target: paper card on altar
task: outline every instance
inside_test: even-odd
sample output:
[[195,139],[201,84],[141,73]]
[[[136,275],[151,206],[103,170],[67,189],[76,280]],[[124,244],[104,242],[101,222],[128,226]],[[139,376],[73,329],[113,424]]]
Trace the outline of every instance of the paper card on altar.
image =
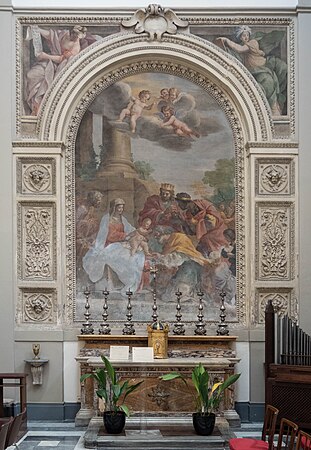
[[115,346],[111,345],[110,348],[110,360],[121,361],[125,360],[129,360],[129,346]]
[[153,347],[133,347],[132,350],[132,360],[135,362],[151,362],[154,360],[154,356]]

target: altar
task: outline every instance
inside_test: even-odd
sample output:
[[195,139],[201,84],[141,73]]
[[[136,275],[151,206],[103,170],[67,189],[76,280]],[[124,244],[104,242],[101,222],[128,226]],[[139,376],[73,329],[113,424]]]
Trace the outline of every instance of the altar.
[[[82,335],[77,338],[85,344],[76,359],[80,364],[80,375],[90,372],[103,365],[100,355],[109,356],[110,345],[127,345],[131,348],[129,360],[123,361],[113,361],[113,365],[117,370],[120,377],[124,379],[130,379],[135,382],[143,380],[144,382],[134,394],[126,399],[133,417],[160,417],[173,418],[190,416],[194,409],[192,392],[181,380],[163,381],[158,377],[173,371],[179,371],[191,379],[191,370],[200,363],[209,371],[211,383],[223,381],[230,375],[235,372],[235,365],[240,360],[236,357],[235,346],[236,336],[168,336],[168,357],[147,362],[132,361],[131,352],[132,347],[145,347],[149,344],[147,336],[102,335]],[[76,417],[76,426],[86,426],[92,418],[100,415],[98,400],[95,392],[96,388],[93,379],[87,378],[81,386],[81,408]],[[234,384],[225,393],[224,399],[220,407],[219,415],[227,420],[230,425],[239,425],[240,419],[234,408]]]

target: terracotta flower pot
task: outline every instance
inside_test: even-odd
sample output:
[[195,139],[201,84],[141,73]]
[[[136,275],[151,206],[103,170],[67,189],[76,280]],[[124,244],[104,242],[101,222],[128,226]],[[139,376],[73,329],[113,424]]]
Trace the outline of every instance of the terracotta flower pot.
[[193,413],[193,425],[195,430],[197,434],[206,436],[212,434],[215,424],[215,419],[216,417],[214,413],[207,414],[197,413]]
[[118,412],[110,411],[105,411],[103,415],[104,425],[107,432],[107,433],[112,434],[120,434],[123,430],[125,425],[126,417],[125,413],[122,411],[116,411]]

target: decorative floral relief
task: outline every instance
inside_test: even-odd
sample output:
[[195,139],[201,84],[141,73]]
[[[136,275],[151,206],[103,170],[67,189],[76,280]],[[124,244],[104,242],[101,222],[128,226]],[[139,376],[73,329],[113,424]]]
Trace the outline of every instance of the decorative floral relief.
[[23,317],[24,321],[40,322],[49,321],[53,321],[53,305],[52,294],[40,293],[34,293],[30,294],[26,293],[24,295],[24,300]]
[[52,208],[29,207],[25,209],[23,216],[23,233],[24,263],[24,278],[41,279],[51,279],[53,276],[53,241],[52,234],[54,226]]
[[160,407],[167,404],[168,400],[169,400],[170,394],[168,390],[163,388],[163,386],[156,386],[152,388],[150,393],[148,395],[152,402],[154,402]]
[[289,222],[289,211],[284,208],[271,208],[271,209],[260,210],[260,237],[259,252],[260,278],[263,279],[289,279],[289,244],[288,240]]
[[277,312],[282,316],[290,313],[290,292],[279,292],[259,293],[259,312],[258,323],[265,323],[265,309],[267,304],[269,300],[272,300],[272,303],[275,310]]

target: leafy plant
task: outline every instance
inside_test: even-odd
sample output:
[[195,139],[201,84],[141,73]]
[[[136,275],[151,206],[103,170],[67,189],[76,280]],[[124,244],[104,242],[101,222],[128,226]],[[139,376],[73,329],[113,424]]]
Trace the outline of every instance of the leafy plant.
[[151,173],[155,171],[154,170],[150,164],[148,162],[144,161],[135,161],[134,164],[137,171],[139,175],[139,178],[143,180],[149,180],[150,178]]
[[80,378],[80,382],[82,382],[88,378],[93,378],[97,383],[97,388],[96,392],[97,396],[105,401],[105,407],[107,411],[117,412],[118,411],[124,411],[124,412],[128,418],[130,414],[129,409],[124,403],[126,398],[144,382],[142,381],[131,385],[129,379],[123,382],[119,380],[116,371],[110,362],[105,356],[100,356],[105,366],[104,368],[97,368],[94,372],[83,374]]
[[[194,394],[197,412],[207,415],[217,409],[224,395],[224,391],[231,385],[236,382],[240,375],[241,374],[235,374],[231,375],[223,382],[216,382],[211,388],[210,383],[210,378],[209,374],[201,363],[192,369],[192,382],[196,392]],[[184,375],[178,372],[171,372],[160,377],[162,380],[167,381],[175,379],[181,379],[185,384],[191,393],[193,394],[189,387],[188,382]]]
[[214,192],[213,196],[211,198],[207,198],[216,204],[223,202],[228,202],[233,200],[235,196],[235,163],[234,158],[230,159],[218,159],[215,165],[215,169],[210,171],[205,171],[204,176],[202,182],[213,188]]

